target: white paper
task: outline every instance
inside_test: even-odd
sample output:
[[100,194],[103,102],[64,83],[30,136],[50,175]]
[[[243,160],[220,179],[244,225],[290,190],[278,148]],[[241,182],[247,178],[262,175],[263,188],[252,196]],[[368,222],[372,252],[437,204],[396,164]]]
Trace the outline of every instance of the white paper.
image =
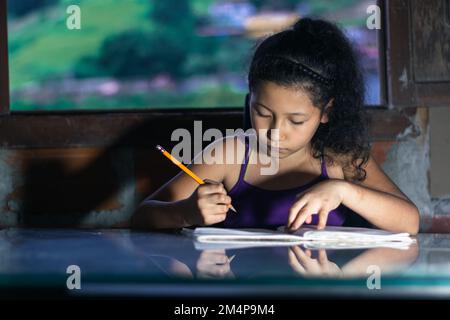
[[196,248],[201,246],[197,244],[202,243],[204,247],[209,247],[220,244],[232,247],[273,246],[281,246],[302,245],[309,248],[322,248],[327,247],[333,249],[358,248],[385,247],[406,248],[415,241],[408,233],[393,233],[383,230],[362,228],[329,226],[322,230],[317,230],[315,226],[307,226],[301,228],[294,233],[285,232],[283,227],[278,230],[254,229],[235,229],[223,228],[201,227],[194,230],[184,229],[184,233],[193,237],[197,243]]

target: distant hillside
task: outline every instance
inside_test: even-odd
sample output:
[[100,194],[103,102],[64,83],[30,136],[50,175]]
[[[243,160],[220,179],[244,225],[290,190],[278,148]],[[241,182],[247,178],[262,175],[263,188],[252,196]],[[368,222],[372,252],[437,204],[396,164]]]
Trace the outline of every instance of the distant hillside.
[[[88,0],[82,1],[62,0],[57,4],[17,19],[9,18],[10,81],[11,89],[17,88],[26,83],[62,74],[70,73],[76,63],[82,56],[95,55],[103,41],[107,37],[122,31],[135,28],[146,29],[151,29],[151,22],[148,16],[150,1],[146,0],[127,1],[107,0]],[[66,25],[66,7],[72,4],[78,4],[81,8],[81,30],[67,30]]]

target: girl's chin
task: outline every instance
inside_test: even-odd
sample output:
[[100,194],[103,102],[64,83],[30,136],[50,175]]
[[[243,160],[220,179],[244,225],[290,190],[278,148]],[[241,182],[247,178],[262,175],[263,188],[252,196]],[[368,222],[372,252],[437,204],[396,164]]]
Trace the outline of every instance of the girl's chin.
[[280,152],[270,151],[270,149],[268,154],[271,158],[282,159],[287,158],[291,153],[287,151]]
[[286,155],[290,154],[290,153],[289,149],[284,148],[280,148],[272,147],[269,146],[267,150],[268,150],[268,153],[273,155],[277,156],[279,155],[280,157]]

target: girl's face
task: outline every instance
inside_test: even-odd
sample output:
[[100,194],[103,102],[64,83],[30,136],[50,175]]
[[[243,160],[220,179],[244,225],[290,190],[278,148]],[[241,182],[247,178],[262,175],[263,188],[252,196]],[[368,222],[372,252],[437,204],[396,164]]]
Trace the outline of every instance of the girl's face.
[[[285,158],[309,146],[309,144],[317,129],[320,123],[325,123],[329,121],[326,112],[321,116],[320,108],[314,106],[308,95],[304,90],[293,87],[291,88],[284,87],[268,81],[264,81],[259,84],[255,90],[251,92],[250,99],[250,110],[252,126],[259,134],[259,130],[264,129],[268,130],[266,136],[268,146],[278,144],[279,158]],[[270,135],[270,129],[279,129],[279,137],[276,142],[276,137]],[[262,143],[266,143],[266,141],[261,141]]]

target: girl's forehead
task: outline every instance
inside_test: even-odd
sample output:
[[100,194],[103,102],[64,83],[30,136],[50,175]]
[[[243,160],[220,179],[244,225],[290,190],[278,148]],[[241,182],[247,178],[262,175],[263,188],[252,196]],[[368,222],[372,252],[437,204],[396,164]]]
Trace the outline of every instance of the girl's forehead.
[[252,101],[265,104],[269,108],[283,109],[287,112],[295,112],[295,110],[306,113],[308,111],[313,112],[315,108],[311,100],[307,91],[297,86],[291,86],[293,87],[279,85],[275,83],[266,81],[257,86],[253,92],[252,90]]

